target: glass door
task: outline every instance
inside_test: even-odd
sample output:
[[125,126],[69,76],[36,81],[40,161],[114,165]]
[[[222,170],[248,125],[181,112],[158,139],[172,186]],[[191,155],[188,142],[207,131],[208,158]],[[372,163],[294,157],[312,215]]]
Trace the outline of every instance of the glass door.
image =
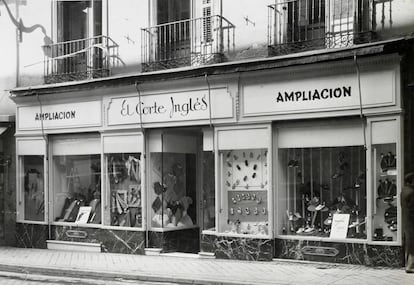
[[199,211],[200,211],[199,194],[200,185],[198,174],[198,133],[177,130],[170,132],[154,132],[150,137],[149,150],[150,156],[148,193],[149,203],[149,224],[151,231],[163,236],[167,244],[163,251],[169,251],[198,253],[199,249],[199,236],[200,232]]

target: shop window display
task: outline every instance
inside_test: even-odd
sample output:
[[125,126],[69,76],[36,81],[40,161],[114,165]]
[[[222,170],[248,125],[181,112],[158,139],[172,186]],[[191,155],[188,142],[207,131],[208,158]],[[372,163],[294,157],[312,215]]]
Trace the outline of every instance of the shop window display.
[[337,218],[341,216],[347,225],[343,230],[343,238],[351,238],[366,239],[366,175],[365,168],[366,158],[363,146],[349,146],[347,147],[305,148],[279,149],[279,169],[280,173],[278,178],[279,190],[279,233],[283,235],[310,236],[338,238],[336,235],[331,235],[331,230],[338,228]]
[[382,144],[380,145],[373,145],[373,168],[374,176],[373,183],[374,197],[376,198],[374,202],[373,231],[373,240],[378,241],[396,241],[398,229],[397,224],[397,169],[396,144]]
[[151,183],[149,192],[151,212],[151,226],[154,228],[166,228],[175,229],[192,227],[197,223],[196,216],[196,154],[174,153],[151,153],[150,157],[151,163]]
[[53,156],[53,175],[54,207],[54,211],[55,221],[60,222],[72,222],[80,224],[101,224],[101,164],[100,155],[57,155]]
[[28,155],[20,157],[21,161],[23,178],[22,182],[24,186],[24,220],[31,221],[44,221],[44,211],[45,207],[44,202],[44,157],[40,155]]
[[264,149],[244,149],[242,150],[230,150],[221,152],[220,155],[222,163],[222,169],[221,173],[223,184],[223,192],[226,203],[225,217],[222,217],[220,231],[226,233],[261,235],[268,235],[268,218],[269,214],[268,203],[268,171],[267,160],[268,152]]
[[110,189],[110,223],[112,226],[133,227],[142,227],[142,210],[141,187],[141,155],[138,153],[124,153],[120,154],[110,154],[106,155],[106,160],[108,180]]

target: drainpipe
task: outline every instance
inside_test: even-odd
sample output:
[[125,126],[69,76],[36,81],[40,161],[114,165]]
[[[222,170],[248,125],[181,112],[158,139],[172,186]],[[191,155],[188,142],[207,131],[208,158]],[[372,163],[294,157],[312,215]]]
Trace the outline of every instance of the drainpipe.
[[[16,68],[15,85],[17,88],[20,84],[20,79],[19,81],[20,73],[20,37],[21,33],[19,29],[20,28],[16,26],[16,37],[15,41],[16,45]],[[19,18],[19,12],[18,3],[20,3],[16,1],[15,6],[15,17],[17,21]]]

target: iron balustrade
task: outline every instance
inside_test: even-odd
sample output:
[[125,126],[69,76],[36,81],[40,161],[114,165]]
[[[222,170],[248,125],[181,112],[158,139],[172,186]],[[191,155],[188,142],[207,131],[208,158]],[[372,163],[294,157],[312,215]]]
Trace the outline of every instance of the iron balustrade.
[[376,33],[374,32],[375,22],[375,4],[373,0],[291,0],[282,2],[278,1],[274,4],[268,6],[268,41],[269,55],[279,55],[317,49],[349,47],[355,44],[370,42],[377,40]]
[[118,45],[110,38],[106,36],[98,36],[90,38],[68,41],[51,44],[43,46],[45,56],[44,65],[44,79],[46,84],[53,83],[89,79],[109,76],[111,67],[115,66],[119,60],[118,55]]
[[221,16],[215,15],[205,17],[176,21],[141,29],[141,41],[142,71],[149,71],[174,68],[185,66],[196,66],[225,61],[227,56],[235,51],[235,26],[225,18]]

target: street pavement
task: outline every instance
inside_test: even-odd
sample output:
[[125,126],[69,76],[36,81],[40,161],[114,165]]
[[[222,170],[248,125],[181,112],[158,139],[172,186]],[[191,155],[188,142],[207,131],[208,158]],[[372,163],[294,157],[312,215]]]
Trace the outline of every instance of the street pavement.
[[[96,284],[116,284],[120,282],[124,284],[145,284],[153,282],[161,283],[192,284],[274,284],[325,285],[332,284],[339,285],[356,284],[389,285],[393,284],[404,285],[414,285],[414,274],[407,274],[403,269],[381,268],[374,268],[363,266],[308,262],[296,262],[284,260],[277,260],[269,262],[256,262],[246,261],[197,258],[193,255],[182,255],[178,257],[169,255],[151,256],[103,253],[14,248],[10,247],[0,247],[0,272],[8,272],[8,274],[23,274],[45,276],[58,276],[64,278],[79,278],[83,280],[94,280]],[[87,283],[78,282],[78,284],[89,284]]]

